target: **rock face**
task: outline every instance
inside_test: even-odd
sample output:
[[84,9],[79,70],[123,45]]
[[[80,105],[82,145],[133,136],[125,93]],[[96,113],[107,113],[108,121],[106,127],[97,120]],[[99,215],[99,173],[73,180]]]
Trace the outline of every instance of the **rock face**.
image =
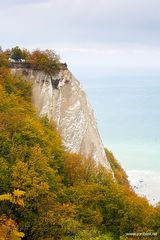
[[75,79],[75,78],[67,68],[62,69],[58,75],[53,77],[52,78],[44,74],[44,73],[30,70],[18,69],[12,69],[13,74],[23,74],[24,79],[33,83],[33,102],[36,108],[39,115],[42,116],[47,115],[49,119],[53,119],[61,135],[63,143],[66,149],[70,152],[75,153],[79,153],[86,157],[91,156],[96,162],[101,164],[111,171],[110,165],[106,158],[103,145],[98,131],[94,113],[88,101],[85,93],[82,89],[78,80]]

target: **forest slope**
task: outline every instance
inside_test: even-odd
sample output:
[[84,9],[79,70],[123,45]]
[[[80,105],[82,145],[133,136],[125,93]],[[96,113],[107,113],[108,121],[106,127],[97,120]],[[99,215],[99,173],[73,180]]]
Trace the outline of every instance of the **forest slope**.
[[54,123],[50,123],[47,118],[38,118],[36,113],[32,106],[31,95],[31,84],[18,77],[11,75],[8,67],[7,56],[3,51],[0,54],[0,167],[0,239],[25,239],[40,240],[44,239],[67,240],[77,240],[84,239],[97,240],[118,239],[123,236],[128,232],[143,232],[152,231],[157,232],[160,221],[160,207],[154,208],[150,206],[146,199],[136,195],[128,184],[123,184],[123,181],[118,180],[119,175],[117,172],[117,182],[113,180],[112,175],[102,166],[97,166],[92,159],[87,159],[77,154],[67,153],[63,148],[59,134],[54,126]]

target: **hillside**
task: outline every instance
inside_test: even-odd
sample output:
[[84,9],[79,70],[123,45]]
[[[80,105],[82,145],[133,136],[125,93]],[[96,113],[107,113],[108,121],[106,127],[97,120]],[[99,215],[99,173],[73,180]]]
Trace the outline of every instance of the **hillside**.
[[79,82],[68,69],[67,64],[63,64],[60,62],[58,57],[53,51],[49,50],[44,51],[36,50],[30,53],[26,50],[22,50],[17,47],[11,50],[10,54],[10,65],[11,71],[14,76],[19,76],[28,82],[32,83],[32,93],[33,103],[39,116],[47,116],[48,120],[53,120],[62,138],[62,142],[68,152],[80,154],[86,158],[90,157],[94,159],[96,163],[105,166],[108,170],[112,172],[109,161],[107,159],[98,129],[94,112],[88,100],[86,95]]
[[6,52],[0,51],[0,167],[0,239],[7,239],[18,240],[16,239],[47,240],[51,239],[60,240],[78,240],[82,239],[97,240],[124,239],[125,233],[140,232],[157,232],[159,227],[160,219],[160,210],[159,205],[155,208],[150,205],[145,198],[137,196],[126,181],[125,175],[120,167],[116,163],[114,156],[110,157],[110,163],[115,172],[116,182],[113,178],[110,172],[102,166],[96,164],[92,158],[86,158],[80,155],[67,152],[62,145],[62,140],[59,133],[54,125],[54,120],[49,121],[47,117],[38,117],[36,111],[32,105],[32,88],[31,84],[18,76],[11,75],[8,60],[8,56]]

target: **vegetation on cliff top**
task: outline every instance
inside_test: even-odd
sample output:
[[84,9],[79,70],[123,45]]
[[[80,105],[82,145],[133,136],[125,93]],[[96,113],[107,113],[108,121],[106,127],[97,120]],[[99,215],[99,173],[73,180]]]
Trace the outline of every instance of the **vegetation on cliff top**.
[[7,62],[7,53],[0,51],[0,167],[0,239],[10,239],[15,240],[19,239],[34,240],[87,240],[101,240],[120,239],[128,232],[156,232],[160,226],[160,210],[159,205],[155,208],[150,205],[145,198],[140,197],[136,195],[127,182],[126,177],[120,166],[119,166],[111,153],[107,152],[109,160],[116,176],[117,182],[115,182],[110,174],[102,166],[96,166],[92,159],[84,159],[81,155],[66,153],[61,143],[61,139],[55,127],[53,122],[49,123],[47,118],[38,118],[32,106],[31,99],[31,84],[11,75]]
[[30,51],[26,49],[20,49],[18,46],[11,49],[7,49],[4,53],[1,49],[1,55],[4,55],[6,59],[7,57],[8,62],[8,66],[16,66],[17,63],[17,66],[21,65],[22,67],[31,69],[36,70],[42,71],[49,75],[50,76],[54,75],[59,72],[61,66],[59,57],[53,50],[49,50],[47,49],[43,51],[38,49],[34,50],[35,51]]

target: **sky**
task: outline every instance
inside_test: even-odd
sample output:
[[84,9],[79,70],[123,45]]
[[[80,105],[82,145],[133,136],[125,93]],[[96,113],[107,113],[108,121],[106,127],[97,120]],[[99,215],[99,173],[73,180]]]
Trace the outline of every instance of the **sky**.
[[[60,55],[63,62],[66,62],[73,73],[80,81],[86,79],[91,78],[91,74],[95,78],[103,77],[105,74],[117,76],[121,74],[143,73],[148,74],[156,73],[160,75],[160,16],[159,12],[160,8],[160,0],[0,0],[0,45],[4,49],[16,46],[32,49],[39,48],[44,49],[49,48],[53,49]],[[131,176],[131,180],[140,175],[139,169],[127,169]],[[155,184],[155,177],[158,173],[153,174],[153,171],[149,176],[152,186]],[[146,178],[148,171],[142,174]],[[157,188],[154,192],[156,196]]]
[[3,48],[10,47],[17,45],[33,49],[38,47],[41,48],[53,48],[60,54],[63,60],[68,62],[71,66],[75,65],[106,64],[114,69],[115,66],[122,68],[138,67],[147,66],[154,68],[158,68],[160,60],[160,33],[159,29],[160,23],[160,13],[159,15],[160,3],[158,0],[78,0],[0,0],[1,7],[0,12],[1,19],[4,19],[0,23],[1,34],[0,41]]

